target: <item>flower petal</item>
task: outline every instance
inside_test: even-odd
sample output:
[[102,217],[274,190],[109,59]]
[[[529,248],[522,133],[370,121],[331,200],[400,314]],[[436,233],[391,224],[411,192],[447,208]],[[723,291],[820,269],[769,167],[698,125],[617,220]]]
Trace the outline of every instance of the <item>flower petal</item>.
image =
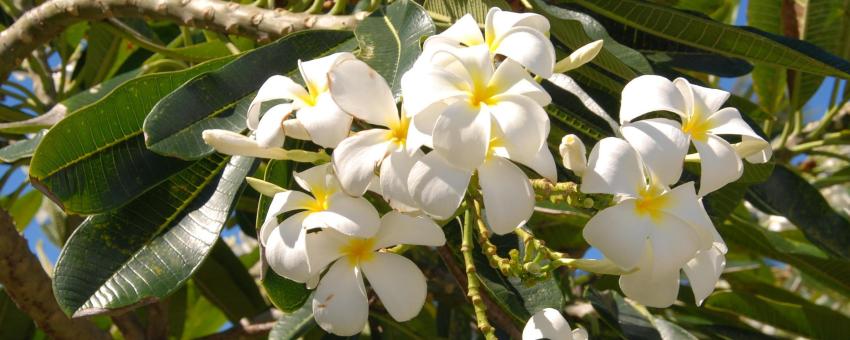
[[679,123],[665,118],[655,118],[625,124],[620,128],[623,137],[638,153],[645,164],[658,180],[667,185],[675,184],[681,176],[684,160],[690,144],[689,136],[682,132]]
[[554,47],[549,39],[541,32],[532,28],[526,27],[514,27],[507,32],[498,42],[498,47],[494,50],[495,54],[499,54],[511,59],[526,67],[530,71],[539,76],[544,78],[548,78],[552,75],[556,59]]
[[389,131],[382,129],[373,129],[360,132],[342,141],[333,152],[333,160],[334,168],[342,188],[347,193],[353,196],[360,196],[364,194],[380,163],[386,156],[391,145],[387,138]]
[[278,215],[294,210],[301,209],[306,209],[314,200],[313,198],[301,192],[292,190],[288,190],[276,194],[273,198],[262,226],[260,230],[260,240],[261,244],[264,244],[273,230],[277,227]]
[[339,52],[334,54],[319,58],[304,62],[299,61],[299,69],[304,80],[308,87],[320,92],[325,92],[328,88],[328,74],[335,65],[343,61],[356,59],[352,53],[348,52]]
[[495,71],[489,49],[486,45],[477,45],[466,48],[436,51],[432,58],[451,60],[454,59],[454,62],[445,65],[443,68],[460,78],[465,80],[470,87],[477,82],[480,84],[487,84]]
[[642,166],[638,158],[637,152],[624,140],[618,138],[608,137],[599,141],[592,150],[588,161],[588,165],[582,179],[581,192],[588,193],[628,194],[633,196],[637,195],[638,189],[645,187],[645,181]]
[[637,265],[647,246],[647,240],[651,232],[652,223],[651,219],[636,214],[635,199],[628,199],[612,207],[607,208],[599,212],[590,219],[583,230],[583,236],[590,245],[597,248],[608,258],[617,265],[626,270],[630,269]]
[[404,104],[407,114],[414,117],[425,111],[438,109],[440,105],[457,98],[461,98],[469,95],[462,90],[468,86],[467,81],[445,70],[430,68],[420,71],[412,70],[405,73],[402,77],[402,95],[404,99]]
[[457,168],[451,165],[436,152],[429,152],[412,167],[408,183],[408,187],[413,199],[423,211],[439,219],[446,219],[452,216],[459,206],[466,192],[472,172]]
[[328,186],[328,182],[332,182],[327,178],[333,176],[332,171],[332,164],[327,163],[312,167],[303,171],[293,173],[293,177],[300,187],[315,194],[317,190],[321,193],[325,193],[329,191],[335,192],[334,188]]
[[686,222],[670,214],[662,213],[661,217],[655,220],[650,230],[650,239],[652,247],[653,260],[652,269],[655,273],[653,276],[661,276],[665,273],[670,272],[678,272],[689,260],[695,256],[700,247],[700,238],[696,231]]
[[537,152],[530,154],[519,154],[515,153],[509,154],[507,152],[495,154],[505,157],[522,164],[533,170],[541,176],[548,179],[553,182],[557,182],[557,169],[554,158],[547,144],[544,143]]
[[535,313],[528,321],[523,330],[522,335],[522,340],[537,340],[541,339],[560,340],[573,340],[572,334],[572,330],[566,319],[562,316],[558,310],[551,308],[546,308]]
[[361,272],[357,267],[348,265],[347,261],[336,261],[319,283],[312,301],[313,314],[318,325],[327,332],[340,336],[352,336],[362,331],[367,323],[368,315],[368,302]]
[[437,120],[435,125],[433,138],[434,150],[439,153],[451,164],[457,167],[471,171],[477,167],[484,161],[490,141],[491,115],[484,110],[472,106],[467,102],[461,101],[449,106]]
[[303,220],[308,216],[308,212],[301,212],[290,217],[283,221],[278,227],[274,229],[267,238],[266,243],[265,258],[269,265],[277,274],[281,276],[297,282],[305,282],[310,276],[309,268],[304,243],[305,232],[302,228]]
[[260,119],[260,115],[261,103],[276,99],[286,99],[298,101],[298,105],[310,96],[305,89],[288,77],[279,75],[275,75],[268,78],[261,87],[249,106],[247,114],[247,126],[252,130],[256,130]]
[[337,193],[329,197],[326,210],[312,213],[305,219],[304,224],[305,228],[309,229],[318,228],[332,228],[346,235],[364,238],[372,237],[378,230],[380,223],[379,215],[376,209],[364,198],[357,198],[349,196],[343,193]]
[[769,161],[772,156],[772,149],[771,144],[760,138],[755,138],[747,136],[742,136],[742,141],[734,145],[737,153],[751,163],[760,164]]
[[568,134],[563,137],[559,146],[559,152],[562,159],[562,165],[567,169],[572,170],[577,176],[582,176],[587,166],[587,155],[586,148],[582,140],[574,134]]
[[292,112],[292,106],[289,104],[280,104],[273,107],[266,112],[261,119],[255,131],[255,138],[259,147],[282,147],[286,136],[284,131],[283,122]]
[[688,110],[685,100],[677,87],[669,80],[663,77],[654,75],[643,75],[633,79],[623,88],[619,118],[621,123],[628,122],[646,113],[654,111],[668,111],[683,115],[687,114]]
[[507,59],[501,63],[495,72],[488,85],[488,89],[494,93],[520,95],[531,99],[540,106],[546,106],[552,101],[551,96],[544,90],[542,86],[535,81],[521,65],[511,59]]
[[484,38],[477,23],[471,14],[466,14],[444,31],[437,36],[449,38],[468,46],[472,46],[484,43]]
[[484,213],[488,226],[497,234],[501,235],[509,233],[526,223],[533,213],[534,207],[534,191],[529,180],[523,171],[511,162],[501,157],[492,157],[478,168],[479,182],[483,197],[485,209]]
[[550,129],[549,117],[542,108],[530,99],[515,95],[500,96],[497,104],[487,107],[496,124],[503,135],[505,148],[510,155],[523,154],[530,156],[534,155],[546,142]]
[[722,138],[708,134],[705,142],[693,140],[694,144],[700,156],[701,174],[699,191],[698,196],[704,196],[720,188],[729,183],[736,181],[743,173],[743,165],[741,160],[732,146]]
[[288,119],[283,121],[283,125],[286,136],[302,140],[310,141],[310,135],[304,127],[302,123],[297,119]]
[[312,141],[323,147],[332,148],[348,136],[352,120],[352,116],[345,113],[333,100],[329,92],[325,92],[318,96],[316,105],[305,107],[296,112],[296,116],[309,134]]
[[411,195],[408,188],[408,181],[411,170],[415,163],[425,155],[420,150],[416,150],[412,155],[402,148],[398,148],[386,157],[381,164],[379,177],[381,191],[383,198],[389,202],[390,206],[397,210],[404,211],[411,211],[416,210],[416,204]]
[[333,67],[328,75],[330,92],[334,100],[340,108],[357,118],[373,124],[390,127],[398,124],[399,118],[398,112],[392,92],[387,83],[379,74],[365,63],[359,60],[351,59],[339,63]]
[[332,262],[344,256],[343,248],[351,238],[331,228],[327,228],[319,231],[308,232],[305,237],[305,245],[307,262],[310,273],[314,275],[319,274]]
[[723,252],[715,246],[708,249],[700,251],[696,256],[687,263],[683,269],[687,276],[694,295],[695,300],[699,306],[705,298],[709,296],[714,289],[717,282],[725,267],[725,256]]
[[715,240],[716,230],[701,201],[696,195],[693,182],[689,182],[678,186],[664,195],[669,195],[670,206],[665,209],[666,213],[673,215],[690,225],[699,236],[699,249],[706,249],[712,246]]
[[707,114],[718,111],[730,96],[729,92],[717,89],[704,87],[697,85],[689,84],[694,96],[694,106],[699,105],[702,110]]
[[400,255],[389,253],[375,253],[371,261],[364,261],[359,263],[364,275],[389,313],[396,321],[403,322],[411,319],[418,315],[424,304],[427,292],[426,279],[419,268],[410,260]]
[[541,33],[547,33],[550,28],[549,20],[539,14],[533,13],[519,13],[508,11],[503,11],[497,7],[492,7],[488,12],[485,18],[485,29],[488,35],[492,35],[491,39],[496,40],[508,34],[510,30],[516,27],[527,27],[535,30]]
[[707,132],[717,135],[738,135],[742,136],[742,142],[736,144],[735,149],[740,156],[745,158],[753,163],[763,163],[770,159],[772,152],[770,144],[754,131],[743,119],[740,113],[737,109],[729,107],[730,108],[724,108],[716,112],[708,118],[709,124],[713,127]]
[[442,229],[432,220],[425,216],[413,216],[394,211],[391,211],[382,217],[381,224],[381,228],[374,238],[375,242],[374,248],[375,250],[401,244],[431,246],[440,246],[445,244],[446,240]]
[[648,252],[643,257],[644,259],[639,266],[640,269],[632,273],[621,275],[619,282],[621,289],[626,296],[636,301],[649,307],[665,308],[671,305],[677,298],[679,287],[679,270],[665,272],[655,275],[652,266],[651,254]]
[[203,130],[202,137],[205,143],[213,147],[217,152],[229,155],[240,155],[261,158],[280,159],[284,159],[288,156],[286,150],[277,147],[273,148],[266,148],[259,146],[256,140],[232,131],[215,129]]

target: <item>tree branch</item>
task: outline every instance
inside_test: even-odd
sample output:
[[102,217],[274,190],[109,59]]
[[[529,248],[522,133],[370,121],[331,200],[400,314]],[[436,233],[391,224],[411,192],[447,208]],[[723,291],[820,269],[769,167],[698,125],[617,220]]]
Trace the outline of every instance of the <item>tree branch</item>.
[[5,210],[0,209],[0,281],[8,294],[18,307],[33,319],[39,328],[45,332],[49,338],[62,339],[110,339],[110,336],[86,319],[70,319],[61,310],[54,297],[51,280],[44,271],[35,255],[28,248],[27,240],[17,231],[11,218]]
[[184,25],[207,29],[224,33],[244,35],[256,38],[262,41],[268,41],[294,31],[309,29],[352,29],[365,17],[365,13],[358,13],[353,15],[337,16],[302,13],[293,13],[282,10],[271,10],[219,0],[48,0],[39,6],[25,13],[12,25],[0,33],[0,82],[5,82],[9,73],[37,47],[48,42],[70,26],[78,22],[120,17],[140,17],[176,21]]

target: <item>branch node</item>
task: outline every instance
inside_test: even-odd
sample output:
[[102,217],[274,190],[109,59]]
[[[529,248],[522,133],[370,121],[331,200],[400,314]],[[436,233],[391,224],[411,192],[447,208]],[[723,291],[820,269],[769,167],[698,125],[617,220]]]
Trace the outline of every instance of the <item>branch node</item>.
[[77,5],[72,3],[66,9],[66,11],[69,15],[74,16],[78,16],[79,14],[78,8]]
[[208,21],[213,20],[215,17],[215,9],[211,6],[204,9],[203,14],[203,18]]
[[190,3],[192,1],[190,0],[181,0],[180,3],[180,5],[184,7]]
[[230,34],[234,34],[238,33],[239,29],[239,25],[235,22],[230,22],[225,26],[225,30]]
[[167,3],[165,0],[161,0],[156,6],[156,9],[155,7],[156,12],[161,13],[163,14],[167,12]]
[[227,8],[232,11],[235,11],[240,8],[240,5],[237,3],[231,2],[227,4]]
[[251,17],[251,23],[255,26],[259,26],[262,21],[263,21],[264,17],[262,13],[258,13],[260,14],[256,14]]

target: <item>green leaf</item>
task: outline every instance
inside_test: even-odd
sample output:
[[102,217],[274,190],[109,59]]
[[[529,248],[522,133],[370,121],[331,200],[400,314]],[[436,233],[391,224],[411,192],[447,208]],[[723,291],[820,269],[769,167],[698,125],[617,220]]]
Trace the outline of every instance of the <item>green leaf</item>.
[[83,108],[57,123],[44,137],[31,160],[30,175],[32,183],[68,211],[83,214],[103,212],[119,207],[191,164],[156,154],[145,148],[142,132],[144,118],[157,100],[170,92],[187,80],[201,73],[214,70],[224,64],[229,59],[218,59],[186,70],[148,75],[133,79],[117,87],[107,96]]
[[551,26],[550,31],[553,36],[571,50],[575,50],[584,45],[596,40],[604,40],[603,48],[591,63],[598,66],[625,81],[630,80],[640,74],[648,74],[652,73],[651,67],[645,57],[638,52],[614,40],[603,26],[591,16],[581,12],[549,5],[540,0],[534,0],[534,9],[549,19]]
[[591,288],[586,292],[586,296],[595,310],[599,313],[603,320],[611,327],[620,330],[626,339],[661,339],[660,335],[653,325],[649,315],[645,308],[635,305],[631,302],[626,300],[616,292],[608,290],[603,293]]
[[281,318],[277,322],[271,331],[268,338],[271,340],[288,340],[297,338],[315,325],[311,304],[306,304],[298,310],[286,314]]
[[311,60],[331,53],[353,50],[354,44],[352,33],[344,31],[303,31],[288,35],[273,43],[241,55],[216,71],[207,73],[194,78],[163,98],[152,108],[144,123],[145,144],[151,150],[159,154],[186,159],[199,159],[215,151],[202,140],[202,131],[208,129],[223,129],[239,132],[245,129],[246,112],[255,91],[272,75],[297,73],[298,60]]
[[751,61],[795,69],[805,72],[822,75],[832,75],[846,78],[850,76],[850,63],[809,44],[796,40],[768,34],[764,32],[727,25],[699,16],[664,6],[635,0],[573,0],[569,2],[576,3],[593,11],[621,23],[675,42],[731,57],[747,59]]
[[614,135],[613,131],[606,121],[587,108],[578,97],[554,84],[545,80],[542,84],[543,88],[550,94],[553,100],[545,109],[549,115],[552,123],[552,129],[553,133],[550,133],[549,140],[550,144],[557,148],[563,135],[568,134],[575,134],[581,138],[587,145],[593,145],[597,141],[603,138]]
[[774,163],[753,164],[748,162],[744,162],[744,171],[741,177],[736,181],[727,185],[722,188],[707,195],[703,200],[704,204],[709,215],[715,223],[720,223],[726,219],[738,206],[744,198],[747,190],[751,185],[763,182],[769,178],[774,168]]
[[490,7],[497,7],[503,10],[511,10],[510,5],[504,0],[471,0],[457,1],[435,0],[424,0],[424,7],[428,12],[436,14],[443,17],[450,22],[454,22],[469,13],[479,24],[483,24]]
[[68,315],[81,316],[103,313],[135,305],[148,303],[168,295],[180,287],[200,265],[212,248],[227,217],[235,197],[253,162],[253,158],[241,157],[227,158],[216,154],[193,164],[120,209],[112,212],[91,216],[75,231],[63,249],[56,266],[53,287],[60,306]]
[[0,105],[0,121],[5,122],[11,122],[7,123],[0,124],[1,127],[4,124],[13,124],[23,120],[26,120],[32,117],[28,114],[24,112],[14,108],[8,107],[4,105]]
[[192,339],[196,339],[203,336],[218,332],[228,321],[225,315],[203,296],[200,291],[196,288],[194,280],[186,283],[185,287],[187,297],[186,318],[183,326],[182,339],[187,340]]
[[[850,5],[842,0],[808,0],[805,10],[805,25],[801,32],[801,38],[823,49],[828,52],[846,59],[849,55],[845,49],[848,44],[846,33],[850,24],[845,14]],[[801,108],[815,93],[823,82],[824,77],[805,73],[800,75],[798,107],[792,108],[794,110]]]
[[204,296],[225,313],[231,322],[236,323],[243,318],[252,318],[269,309],[252,278],[239,259],[227,245],[219,239],[214,245],[210,254],[193,276],[196,287],[202,292]]
[[[753,81],[753,88],[758,97],[758,101],[761,108],[775,116],[781,108],[785,94],[787,82],[787,73],[785,68],[773,65],[761,63],[757,63],[754,68],[752,75]],[[782,11],[783,3],[780,1],[768,0],[751,0],[748,5],[747,15],[749,25],[758,29],[775,34],[781,34],[783,31],[783,20]]]
[[31,138],[19,140],[12,144],[6,146],[0,149],[0,158],[3,162],[10,163],[26,158],[32,157],[35,150],[47,132],[46,130],[45,130],[35,135]]
[[681,327],[671,322],[661,318],[655,317],[653,322],[657,330],[660,334],[662,339],[679,340],[697,340],[697,337],[696,337]]
[[28,315],[19,309],[6,293],[4,288],[0,285],[0,339],[9,340],[20,340],[31,339],[36,330],[35,325]]
[[16,199],[8,210],[9,215],[12,217],[18,231],[22,232],[27,227],[41,207],[43,196],[38,190],[32,190],[20,196]]
[[393,1],[393,3],[374,12],[360,23],[355,30],[359,48],[358,57],[372,67],[386,80],[396,97],[401,95],[401,77],[414,63],[421,52],[420,41],[423,37],[435,34],[436,29],[429,15],[421,6],[410,0]]
[[704,303],[706,308],[727,313],[736,317],[742,316],[771,325],[778,328],[816,339],[838,339],[850,334],[850,319],[845,316],[826,307],[816,305],[804,299],[782,300],[776,299],[776,295],[768,296],[761,290],[745,292],[719,292],[710,296]]
[[816,188],[803,178],[784,166],[777,166],[770,177],[763,183],[750,187],[746,198],[758,208],[768,214],[785,216],[788,220],[800,229],[811,242],[828,251],[850,260],[850,222],[831,207]]

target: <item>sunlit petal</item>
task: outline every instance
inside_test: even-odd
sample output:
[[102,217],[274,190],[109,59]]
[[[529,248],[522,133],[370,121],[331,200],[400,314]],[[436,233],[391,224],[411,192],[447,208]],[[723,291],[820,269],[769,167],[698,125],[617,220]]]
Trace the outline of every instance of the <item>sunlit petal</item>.
[[259,147],[282,147],[286,136],[284,131],[283,122],[292,112],[292,107],[288,104],[280,104],[273,107],[266,112],[260,121],[255,133],[255,138]]
[[357,198],[349,196],[343,193],[339,193],[331,196],[328,200],[326,210],[311,213],[304,221],[304,225],[307,229],[320,228],[332,228],[346,235],[365,238],[372,237],[378,230],[380,223],[379,215],[376,209],[364,198]]
[[291,211],[299,209],[306,209],[315,199],[301,192],[292,190],[288,190],[275,194],[272,200],[260,231],[260,240],[261,244],[265,244],[266,240],[273,230],[277,227],[278,215]]
[[397,321],[407,321],[418,315],[424,304],[427,291],[426,278],[413,262],[402,256],[390,253],[376,253],[370,261],[364,261],[359,263],[364,275],[389,314]]
[[333,152],[333,160],[334,168],[342,188],[350,195],[359,196],[364,194],[371,180],[375,175],[379,164],[387,154],[391,145],[387,138],[389,130],[373,129],[360,132],[343,140]]
[[627,83],[623,90],[619,118],[621,123],[630,121],[646,113],[657,111],[668,111],[676,113],[680,115],[686,115],[688,111],[685,100],[677,87],[669,80],[663,77],[654,75],[645,75],[635,78]]
[[510,30],[499,40],[498,45],[494,52],[509,58],[524,66],[529,70],[540,77],[547,78],[552,75],[556,59],[554,47],[549,39],[544,34],[537,30],[527,27],[515,27]]
[[666,213],[673,215],[690,225],[699,236],[699,249],[707,249],[714,243],[716,232],[715,228],[700,200],[696,195],[693,182],[687,182],[672,189],[667,195],[669,195],[669,205],[665,210]]
[[573,340],[572,331],[569,324],[566,319],[562,316],[558,310],[551,308],[546,308],[535,313],[528,321],[523,330],[522,335],[522,340],[537,340],[541,339],[560,340]]
[[348,136],[352,120],[352,116],[344,112],[333,100],[329,92],[325,92],[318,97],[316,105],[303,108],[296,112],[296,116],[309,134],[312,141],[321,146],[331,148],[336,147],[342,140]]
[[454,166],[471,171],[481,164],[485,158],[490,140],[491,116],[488,112],[464,102],[458,102],[446,108],[435,124],[433,139],[435,151],[440,153],[442,157]]
[[682,132],[679,123],[665,118],[655,118],[624,124],[621,128],[622,137],[638,152],[643,162],[661,182],[667,185],[675,184],[681,176],[684,159],[687,153],[690,142],[689,136]]
[[675,216],[665,213],[659,218],[652,221],[654,222],[650,230],[650,237],[653,255],[653,262],[652,269],[655,273],[654,276],[663,276],[664,273],[671,272],[678,272],[681,267],[697,254],[700,248],[700,238],[696,231],[689,224]]
[[592,150],[588,161],[588,165],[583,176],[581,187],[581,191],[585,193],[601,193],[637,195],[638,190],[644,187],[645,183],[642,167],[636,151],[625,140],[609,137],[599,141]]
[[265,258],[270,267],[279,275],[297,282],[305,282],[310,276],[309,268],[304,245],[304,241],[305,234],[302,228],[303,221],[307,216],[308,212],[301,212],[290,217],[283,221],[278,227],[273,229],[266,241]]
[[549,133],[550,125],[549,117],[541,107],[528,98],[515,95],[499,96],[499,102],[487,108],[499,129],[504,139],[504,145],[510,155],[524,154],[528,156],[534,155],[545,143]]
[[628,270],[636,266],[647,248],[653,222],[649,217],[636,215],[636,209],[635,200],[629,199],[599,212],[590,219],[583,230],[583,237],[590,245],[597,248],[608,258],[623,269]]
[[335,65],[344,61],[356,59],[352,53],[348,52],[339,52],[323,57],[304,62],[299,61],[299,69],[304,80],[308,88],[312,88],[319,92],[325,92],[328,88],[328,74]]
[[348,265],[347,261],[336,261],[321,280],[313,297],[312,304],[314,317],[318,325],[327,332],[340,336],[352,336],[362,331],[367,323],[368,315],[368,302],[361,271],[357,267]]
[[730,96],[729,92],[717,89],[704,87],[698,85],[690,84],[690,87],[693,93],[695,106],[697,106],[705,112],[706,114],[718,111]]
[[496,70],[488,86],[494,93],[519,95],[527,97],[533,100],[540,106],[547,106],[551,101],[551,97],[528,73],[521,65],[509,59],[502,62]]
[[301,85],[296,83],[288,77],[275,75],[268,78],[261,87],[249,106],[247,114],[247,126],[253,130],[257,129],[260,120],[261,104],[264,102],[276,99],[286,99],[300,102],[309,97],[308,93]]
[[736,181],[743,173],[743,165],[741,160],[732,146],[727,142],[721,138],[713,135],[708,135],[705,142],[693,140],[694,144],[700,156],[701,172],[699,191],[698,196],[704,196],[720,188],[729,183]]
[[414,200],[423,211],[439,219],[446,219],[452,216],[459,206],[466,192],[472,171],[460,169],[451,165],[436,152],[430,152],[416,163],[411,170],[408,185],[409,190]]
[[413,200],[408,188],[408,181],[411,170],[416,162],[425,155],[419,150],[415,151],[412,155],[400,147],[387,156],[381,164],[380,171],[380,186],[382,195],[394,209],[402,211],[409,211],[416,210],[416,202]]
[[717,282],[725,267],[726,262],[724,253],[717,247],[712,247],[708,249],[700,251],[696,256],[687,263],[683,269],[687,276],[694,295],[695,300],[699,306],[707,296],[708,297],[714,289]]
[[341,62],[332,68],[328,76],[331,95],[340,108],[357,118],[373,124],[389,127],[398,124],[399,118],[392,92],[387,83],[380,75],[365,63],[359,60],[353,59]]
[[205,143],[211,146],[219,153],[230,155],[240,155],[260,158],[279,159],[285,159],[287,155],[286,151],[279,147],[271,148],[265,148],[258,145],[257,141],[253,139],[235,132],[225,130],[212,129],[203,131],[202,136]]
[[436,223],[426,216],[412,216],[398,212],[392,211],[382,217],[381,224],[381,228],[375,237],[375,250],[401,244],[431,246],[440,246],[444,244],[446,240],[443,231]]
[[497,234],[507,234],[524,225],[532,215],[534,208],[534,192],[530,182],[524,172],[511,162],[501,157],[492,157],[478,168],[479,183],[483,196],[485,211],[485,216],[488,226]]
[[478,25],[474,18],[470,14],[466,14],[444,31],[439,34],[440,37],[445,37],[461,43],[467,46],[472,46],[484,43],[484,38]]

